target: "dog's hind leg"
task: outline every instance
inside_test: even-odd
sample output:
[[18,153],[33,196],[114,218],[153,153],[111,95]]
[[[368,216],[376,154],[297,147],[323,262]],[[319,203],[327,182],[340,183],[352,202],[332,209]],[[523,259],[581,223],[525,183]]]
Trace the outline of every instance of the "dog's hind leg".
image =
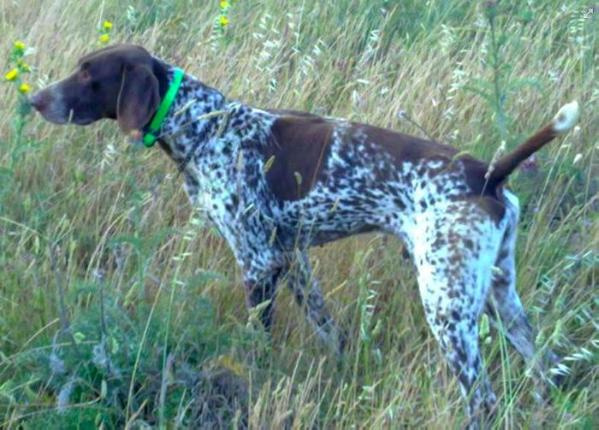
[[516,290],[516,273],[515,254],[516,232],[518,217],[518,206],[514,196],[506,193],[509,200],[506,205],[507,227],[498,254],[492,279],[491,288],[487,304],[486,311],[495,325],[508,339],[513,346],[523,357],[529,366],[533,367],[537,372],[542,374],[547,367],[558,362],[559,358],[552,350],[545,351],[542,357],[535,357],[535,331],[529,321],[525,312],[519,296]]
[[477,212],[470,206],[447,206],[440,210],[422,214],[413,233],[413,255],[418,274],[419,289],[427,321],[449,365],[459,382],[462,394],[466,401],[470,429],[477,429],[492,416],[495,408],[496,398],[485,370],[480,351],[478,336],[478,320],[484,306],[490,285],[491,267],[494,262],[501,233],[489,217]]

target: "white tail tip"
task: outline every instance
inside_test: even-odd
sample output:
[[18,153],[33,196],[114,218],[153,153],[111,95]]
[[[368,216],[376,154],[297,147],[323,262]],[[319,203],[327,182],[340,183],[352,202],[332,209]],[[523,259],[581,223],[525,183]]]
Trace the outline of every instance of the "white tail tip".
[[576,123],[579,117],[580,111],[579,105],[577,101],[573,101],[561,107],[557,114],[555,116],[552,121],[553,128],[555,132],[560,133],[564,133],[570,130]]

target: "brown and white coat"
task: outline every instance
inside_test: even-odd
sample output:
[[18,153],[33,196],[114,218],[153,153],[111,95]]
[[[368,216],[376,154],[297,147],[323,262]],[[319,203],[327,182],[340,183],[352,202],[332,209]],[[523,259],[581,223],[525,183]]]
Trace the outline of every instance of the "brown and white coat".
[[[498,160],[493,168],[446,145],[367,125],[299,112],[253,108],[231,100],[187,74],[160,132],[159,144],[174,161],[185,177],[185,188],[193,205],[201,206],[229,244],[244,275],[247,302],[251,308],[266,301],[261,317],[266,329],[271,326],[277,281],[287,274],[288,283],[317,333],[331,346],[340,351],[346,338],[327,310],[317,281],[312,276],[307,252],[309,247],[362,232],[383,231],[401,238],[412,256],[427,320],[462,388],[472,429],[494,410],[495,397],[483,367],[478,340],[478,318],[485,310],[493,320],[499,315],[509,341],[531,363],[535,354],[534,335],[515,288],[515,245],[519,208],[517,198],[502,185],[517,165],[554,137],[572,127],[579,111],[575,103],[565,106],[554,120],[513,152]],[[117,45],[83,57],[73,75],[33,95],[31,103],[46,119],[58,123],[87,124],[102,118],[116,119],[124,132],[138,134],[147,126],[166,91],[174,69],[135,45]],[[549,351],[544,354],[548,363],[558,359]]]

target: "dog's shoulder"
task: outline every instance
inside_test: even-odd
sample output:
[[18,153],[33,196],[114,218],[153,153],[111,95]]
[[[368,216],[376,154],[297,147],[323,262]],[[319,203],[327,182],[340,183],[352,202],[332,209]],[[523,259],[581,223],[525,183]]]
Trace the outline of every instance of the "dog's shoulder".
[[335,123],[328,119],[310,113],[288,110],[267,110],[274,117],[266,140],[261,148],[266,167],[265,172],[267,180],[272,191],[279,200],[295,200],[303,198],[312,188],[317,180],[331,149],[330,141],[335,129]]

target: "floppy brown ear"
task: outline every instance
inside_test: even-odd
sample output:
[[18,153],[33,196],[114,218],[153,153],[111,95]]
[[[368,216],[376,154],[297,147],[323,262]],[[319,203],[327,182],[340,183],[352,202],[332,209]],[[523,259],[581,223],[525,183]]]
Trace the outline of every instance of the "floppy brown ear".
[[156,110],[160,102],[158,81],[149,67],[144,65],[127,65],[124,67],[121,87],[117,102],[117,120],[120,127],[123,132],[128,133],[135,130],[140,130],[150,121]]

